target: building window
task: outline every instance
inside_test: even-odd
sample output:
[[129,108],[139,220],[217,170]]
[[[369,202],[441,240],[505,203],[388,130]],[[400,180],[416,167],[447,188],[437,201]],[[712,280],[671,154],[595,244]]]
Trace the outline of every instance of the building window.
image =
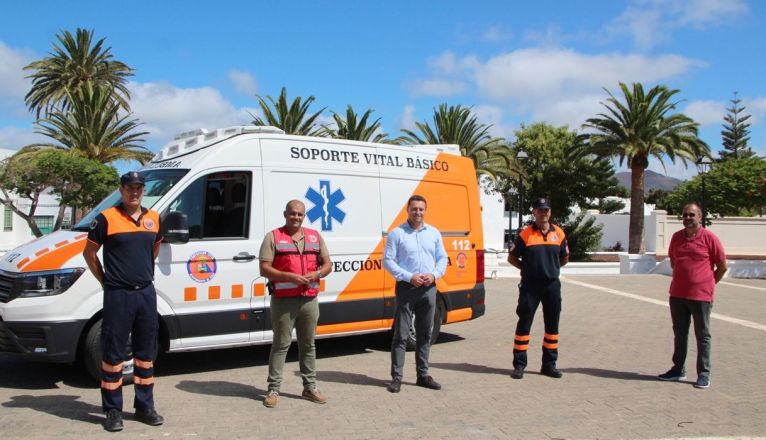
[[54,221],[54,216],[33,216],[34,220],[36,224],[40,230],[43,234],[47,234],[53,231]]
[[5,206],[4,215],[4,231],[12,231],[13,227],[13,211],[7,206]]

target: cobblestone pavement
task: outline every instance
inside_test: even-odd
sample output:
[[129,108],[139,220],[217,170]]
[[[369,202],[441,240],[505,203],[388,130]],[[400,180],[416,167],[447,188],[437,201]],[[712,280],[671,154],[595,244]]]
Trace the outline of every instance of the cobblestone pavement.
[[[654,378],[670,366],[672,331],[665,298],[670,278],[657,275],[565,276],[559,365],[565,376],[558,380],[538,375],[543,318],[538,315],[533,326],[528,373],[523,380],[510,380],[512,340],[515,325],[516,279],[487,281],[487,314],[478,320],[443,326],[442,336],[431,352],[431,374],[445,386],[440,392],[414,387],[414,356],[408,352],[406,374],[401,394],[389,394],[385,389],[389,373],[389,354],[384,336],[370,335],[318,341],[319,385],[330,401],[322,406],[300,399],[301,388],[295,351],[291,349],[278,408],[266,409],[261,405],[267,372],[268,346],[167,355],[158,361],[156,393],[157,408],[167,421],[162,427],[148,427],[126,415],[125,431],[116,435],[102,431],[99,390],[74,367],[33,363],[0,354],[0,431],[3,439],[54,438],[58,439],[103,438],[325,438],[342,439],[397,438],[634,439],[677,438],[766,438],[766,376],[763,366],[766,356],[761,350],[766,332],[766,280],[725,280],[718,288],[712,323],[713,345],[712,386],[707,390],[693,389],[695,349],[690,343],[688,382],[662,383]],[[132,402],[132,388],[125,388],[126,402]]]

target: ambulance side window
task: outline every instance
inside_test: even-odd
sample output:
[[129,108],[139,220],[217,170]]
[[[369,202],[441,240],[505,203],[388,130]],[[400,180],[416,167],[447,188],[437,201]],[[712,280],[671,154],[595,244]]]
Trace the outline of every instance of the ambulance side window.
[[187,214],[190,240],[219,238],[243,239],[248,237],[249,230],[251,182],[251,172],[220,172],[201,177],[188,186],[169,206],[169,211],[180,211]]

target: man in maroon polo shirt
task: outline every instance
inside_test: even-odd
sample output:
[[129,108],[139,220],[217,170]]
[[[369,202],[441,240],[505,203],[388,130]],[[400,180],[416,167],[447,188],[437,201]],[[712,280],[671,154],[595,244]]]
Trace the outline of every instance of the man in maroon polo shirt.
[[686,378],[684,366],[687,352],[688,333],[691,319],[693,318],[698,351],[696,368],[698,377],[694,387],[704,389],[710,386],[710,368],[711,338],[709,322],[712,308],[715,286],[722,278],[727,270],[725,253],[720,240],[700,223],[702,218],[700,207],[694,202],[683,207],[682,214],[684,229],[673,234],[669,247],[669,255],[672,272],[669,303],[674,334],[673,368],[657,377],[664,381],[678,381]]

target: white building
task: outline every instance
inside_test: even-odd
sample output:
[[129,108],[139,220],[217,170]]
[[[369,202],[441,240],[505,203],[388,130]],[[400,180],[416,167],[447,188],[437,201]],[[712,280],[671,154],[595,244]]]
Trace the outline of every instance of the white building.
[[[5,252],[31,240],[35,237],[26,221],[16,214],[8,207],[0,203],[0,207],[3,211],[2,229],[0,229],[0,253]],[[48,192],[42,193],[34,215],[37,225],[44,234],[52,231],[59,209],[59,203],[57,198]],[[11,198],[19,209],[24,212],[28,212],[31,202],[29,199],[24,198],[11,194]],[[16,153],[16,150],[0,148],[0,161]],[[65,223],[69,218],[65,217]]]

